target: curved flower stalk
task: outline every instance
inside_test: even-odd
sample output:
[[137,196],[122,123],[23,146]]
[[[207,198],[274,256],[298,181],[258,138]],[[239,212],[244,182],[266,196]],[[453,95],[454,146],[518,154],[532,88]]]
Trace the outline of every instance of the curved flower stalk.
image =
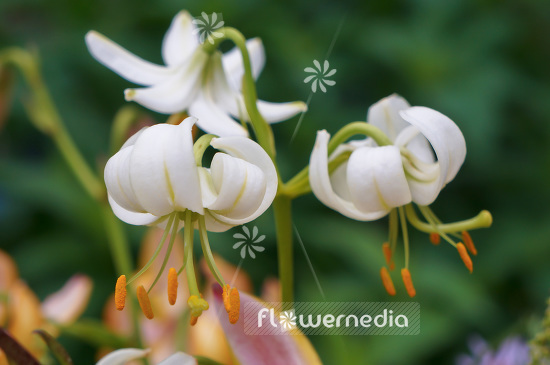
[[[84,311],[88,303],[92,289],[92,283],[89,277],[82,275],[75,275],[58,291],[50,295],[41,303],[35,294],[18,276],[17,266],[10,256],[0,250],[0,297],[6,297],[0,300],[0,327],[6,328],[14,338],[36,358],[41,359],[46,353],[46,348],[43,342],[32,332],[38,329],[43,329],[53,336],[57,336],[59,332],[57,326],[58,324],[67,325],[75,321]],[[0,349],[0,365],[8,365],[8,360]]]
[[[133,348],[126,348],[117,350],[103,357],[96,365],[124,365],[134,360],[145,358],[149,352],[149,350],[145,350]],[[197,365],[198,363],[195,358],[182,352],[177,352],[159,363],[157,365]]]
[[[115,301],[118,309],[123,309],[127,286],[148,269],[170,236],[163,265],[148,291],[154,287],[164,270],[179,229],[184,226],[184,261],[180,270],[170,269],[168,277],[168,295],[170,304],[176,303],[177,277],[185,268],[190,292],[189,303],[193,325],[203,311],[208,309],[208,303],[201,297],[195,278],[193,258],[193,232],[196,227],[199,231],[203,252],[211,270],[224,288],[226,284],[216,267],[208,242],[207,231],[222,232],[234,226],[249,222],[261,215],[271,204],[277,192],[277,174],[272,161],[265,151],[255,142],[243,137],[214,138],[211,134],[203,136],[193,145],[192,128],[197,119],[190,117],[178,125],[161,124],[143,129],[130,138],[108,162],[105,168],[105,179],[110,203],[114,213],[125,222],[136,225],[154,225],[166,229],[157,249],[147,264],[127,283],[124,275],[118,279]],[[140,304],[145,315],[150,319],[154,316],[148,296],[143,286],[139,286],[137,291]],[[222,151],[215,154],[209,168],[202,167],[202,156],[208,145]],[[227,287],[227,297],[238,297],[236,290]],[[236,317],[230,320],[235,323],[238,319],[238,306],[236,306]]]
[[[350,218],[362,221],[375,220],[390,214],[389,240],[382,245],[388,268],[392,270],[394,266],[392,258],[396,248],[400,225],[402,230],[405,254],[405,264],[400,273],[411,298],[416,294],[409,271],[409,253],[407,227],[407,220],[416,228],[429,234],[432,242],[437,245],[442,237],[457,249],[466,266],[471,272],[473,267],[468,252],[478,254],[467,230],[491,226],[492,218],[488,211],[483,211],[476,217],[469,220],[450,224],[443,224],[428,206],[435,201],[440,192],[456,175],[465,159],[466,147],[464,138],[459,128],[451,119],[432,109],[424,107],[411,107],[401,96],[391,95],[368,108],[367,123],[353,123],[345,127],[331,139],[326,131],[319,131],[310,161],[309,179],[312,190],[319,200],[329,207]],[[389,294],[394,295],[395,289],[387,268],[383,267],[381,271],[382,280]],[[354,134],[363,134],[371,138],[343,143]],[[425,220],[419,220],[412,203],[416,203]],[[450,237],[456,237],[465,243],[457,243]]]
[[[181,10],[174,18],[164,38],[162,45],[162,55],[165,65],[157,65],[144,60],[129,52],[97,32],[91,30],[86,36],[86,43],[90,52],[95,59],[129,81],[146,87],[125,90],[126,101],[134,101],[154,111],[169,114],[185,111],[199,120],[197,124],[203,131],[221,136],[249,136],[246,129],[231,117],[243,122],[250,121],[241,92],[241,83],[244,72],[243,60],[237,47],[223,55],[220,51],[209,52],[200,44],[196,28],[189,13]],[[274,103],[258,100],[257,107],[267,122],[273,123],[285,120],[307,109],[304,102]],[[250,54],[253,77],[258,77],[265,63],[265,53],[262,43],[258,37],[247,41],[246,46]]]

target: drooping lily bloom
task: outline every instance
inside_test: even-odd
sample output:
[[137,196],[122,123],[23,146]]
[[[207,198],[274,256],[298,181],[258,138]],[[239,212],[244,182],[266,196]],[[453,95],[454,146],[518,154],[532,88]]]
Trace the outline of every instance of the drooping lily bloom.
[[[193,230],[198,227],[204,255],[221,285],[226,286],[224,281],[217,271],[208,242],[207,231],[222,232],[234,226],[244,224],[258,217],[271,205],[277,190],[277,174],[272,161],[263,148],[253,141],[244,137],[231,137],[215,138],[211,135],[204,135],[194,145],[191,132],[196,119],[189,117],[178,125],[163,124],[145,128],[131,137],[107,163],[105,170],[105,180],[112,209],[121,220],[134,225],[154,225],[165,228],[165,233],[151,259],[135,277],[127,283],[124,275],[117,283],[117,307],[123,309],[126,285],[142,274],[152,263],[162,248],[169,234],[170,238],[165,261],[169,256],[178,230],[184,226],[185,253],[186,261],[178,271],[171,268],[168,281],[177,286],[177,277],[185,267],[191,296],[188,301],[195,322],[208,305],[198,292],[193,266]],[[138,287],[138,298],[147,317],[152,319],[153,313],[145,289]],[[209,168],[202,167],[202,156],[208,145],[222,151],[215,154]],[[164,269],[164,263],[152,286],[157,282]]]
[[[131,348],[117,350],[103,357],[96,365],[124,365],[134,360],[146,357],[150,350],[146,350]],[[182,352],[177,352],[159,363],[157,365],[197,365],[198,363],[195,358]]]
[[[189,13],[181,10],[174,18],[164,38],[162,45],[162,57],[166,65],[162,66],[148,62],[129,52],[97,32],[91,30],[86,36],[86,43],[91,54],[101,63],[128,80],[146,87],[125,90],[125,98],[129,101],[134,101],[154,111],[169,114],[186,111],[191,115],[198,118],[198,126],[206,132],[222,136],[248,136],[247,130],[237,121],[250,121],[241,92],[241,84],[244,71],[242,56],[236,48],[222,55],[218,50],[208,54],[200,44],[196,28]],[[303,102],[276,103],[258,101],[258,109],[268,123],[273,123],[285,120],[307,109]],[[262,42],[257,38],[246,41],[254,77],[258,77],[265,63],[265,54]]]
[[[41,359],[47,353],[45,344],[33,331],[41,328],[54,337],[58,335],[57,324],[68,325],[77,319],[84,311],[90,298],[92,287],[91,279],[84,275],[75,275],[58,291],[46,297],[42,304],[34,293],[18,275],[17,266],[10,256],[0,250],[0,294],[8,300],[0,300],[0,327],[6,328],[11,335],[37,359]],[[7,365],[8,362],[2,350],[0,350],[0,365]]]
[[[392,255],[397,241],[400,216],[404,239],[406,264],[401,273],[409,294],[414,297],[415,292],[408,268],[408,238],[406,230],[406,220],[419,229],[431,234],[431,239],[435,244],[442,237],[457,248],[468,269],[472,270],[472,264],[466,248],[475,256],[476,252],[467,230],[490,226],[492,219],[488,211],[483,211],[476,219],[444,225],[427,206],[435,201],[440,192],[456,175],[465,159],[466,145],[462,132],[452,120],[439,112],[426,107],[411,107],[401,96],[391,95],[368,108],[367,125],[361,127],[370,138],[336,145],[329,143],[330,135],[325,131],[319,131],[310,161],[309,179],[312,190],[319,200],[329,207],[353,219],[364,221],[375,220],[390,214],[390,227],[389,242],[385,243],[383,248],[389,268],[393,268]],[[387,269],[383,268],[380,272],[387,290],[392,296],[395,292]],[[421,222],[417,217],[412,202],[416,203],[426,222]],[[448,235],[460,237],[465,243],[455,243]],[[341,135],[333,139],[340,141]]]

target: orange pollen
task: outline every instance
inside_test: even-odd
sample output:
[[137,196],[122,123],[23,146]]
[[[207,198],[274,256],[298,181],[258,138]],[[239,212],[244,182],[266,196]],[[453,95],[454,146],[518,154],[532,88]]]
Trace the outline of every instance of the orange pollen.
[[192,326],[196,325],[197,321],[198,321],[198,317],[192,316],[191,315],[190,321],[190,325]]
[[168,273],[168,281],[167,288],[168,300],[170,304],[170,305],[174,305],[176,301],[177,297],[178,284],[177,273],[176,269],[171,267]]
[[223,290],[222,297],[225,309],[226,309],[227,313],[229,313],[231,309],[230,295],[231,289],[229,284],[225,284],[227,285],[224,285]]
[[441,241],[441,238],[439,234],[435,232],[431,232],[429,238],[430,238],[430,242],[435,245],[439,245]]
[[470,272],[471,274],[473,271],[473,264],[464,244],[460,243],[458,243],[456,247],[463,262]]
[[475,257],[477,254],[477,250],[470,235],[467,231],[462,231],[462,238],[464,242],[464,244],[470,253],[474,255]]
[[145,317],[149,319],[153,319],[154,318],[154,314],[152,308],[148,295],[143,285],[140,285],[137,290],[137,296],[139,304]]
[[386,267],[382,267],[380,271],[380,273],[384,287],[389,295],[394,296],[396,293],[394,285],[388,271],[387,271]]
[[229,293],[230,305],[230,309],[228,312],[229,321],[231,324],[235,324],[239,320],[240,308],[240,296],[238,291],[236,288],[232,288],[230,294]]
[[402,278],[408,294],[411,298],[415,297],[416,293],[409,270],[405,268],[404,267],[401,271]]
[[385,242],[382,246],[382,248],[386,262],[387,266],[391,269],[389,270],[393,270],[395,266],[392,260],[392,252],[390,246],[391,245],[387,242]]
[[116,309],[120,311],[124,309],[125,305],[125,301],[127,293],[126,286],[126,279],[125,275],[121,275],[117,280],[115,290],[115,301]]

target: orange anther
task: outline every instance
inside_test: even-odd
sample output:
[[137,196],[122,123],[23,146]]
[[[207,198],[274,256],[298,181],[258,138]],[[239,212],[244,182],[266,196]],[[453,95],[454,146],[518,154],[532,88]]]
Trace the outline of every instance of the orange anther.
[[473,264],[471,259],[467,252],[466,248],[462,243],[458,243],[456,247],[459,253],[459,254],[465,265],[472,274],[473,271]]
[[115,301],[116,309],[120,311],[124,309],[125,305],[125,301],[127,293],[126,286],[126,279],[125,275],[121,275],[117,280],[115,290]]
[[402,278],[408,294],[411,298],[415,297],[416,293],[409,270],[405,268],[404,267],[401,271]]
[[190,325],[193,326],[197,323],[198,317],[192,316],[191,315],[190,321]]
[[382,267],[380,271],[380,273],[384,287],[389,295],[394,296],[396,293],[394,285],[390,276],[386,268],[387,267]]
[[137,295],[138,301],[144,315],[149,319],[153,319],[154,315],[150,301],[147,293],[143,286],[144,285],[140,285],[137,290]]
[[435,245],[439,245],[441,241],[441,238],[439,234],[435,232],[431,232],[429,238],[430,238],[430,242]]
[[167,288],[168,300],[170,304],[170,305],[174,305],[176,301],[177,297],[178,282],[177,277],[177,272],[174,268],[170,268],[169,272],[168,273],[168,281]]
[[464,242],[464,244],[470,253],[474,255],[474,256],[477,255],[477,250],[470,235],[467,231],[462,231],[462,238]]
[[393,270],[395,266],[392,260],[392,251],[388,242],[385,242],[382,246],[382,248],[386,262],[386,263],[390,270]]
[[229,321],[231,324],[235,324],[239,319],[240,309],[240,296],[238,291],[236,288],[232,288],[229,296],[230,304],[230,309],[228,312]]
[[229,284],[225,284],[223,288],[222,298],[223,300],[224,306],[227,312],[229,313],[231,308],[230,297],[231,288]]

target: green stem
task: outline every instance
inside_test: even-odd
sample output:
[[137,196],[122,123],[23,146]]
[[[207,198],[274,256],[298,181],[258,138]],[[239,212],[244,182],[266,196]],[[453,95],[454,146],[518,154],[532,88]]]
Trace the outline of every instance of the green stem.
[[199,226],[200,240],[202,248],[204,258],[208,265],[211,272],[214,276],[219,284],[223,287],[225,286],[225,282],[221,274],[217,268],[210,246],[208,238],[206,226],[205,219],[203,215],[198,217]]
[[294,296],[293,259],[293,239],[291,207],[291,198],[281,195],[276,197],[273,203],[277,236],[279,276],[282,290],[282,302],[293,302]]
[[37,58],[27,51],[19,48],[9,48],[0,53],[0,64],[11,64],[17,67],[21,72],[25,78],[32,92],[32,98],[26,104],[26,109],[30,119],[37,128],[52,138],[63,157],[72,170],[75,175],[89,195],[96,200],[102,200],[105,196],[105,190],[102,183],[86,162],[82,156],[67,132],[59,115],[51,97],[43,81],[39,70]]
[[190,210],[186,210],[184,214],[185,215],[184,222],[184,236],[185,254],[186,262],[184,263],[188,284],[190,294],[200,297],[200,293],[197,285],[194,266],[193,247],[194,244],[193,239],[194,231],[193,214]]
[[[492,222],[492,217],[489,211],[483,210],[475,217],[465,220],[447,224],[441,224],[437,225],[437,231],[439,232],[448,233],[464,231],[481,228],[487,228],[491,226]],[[405,211],[407,219],[413,226],[419,230],[429,234],[429,233],[433,232],[433,225],[420,221],[411,203],[405,206]]]

